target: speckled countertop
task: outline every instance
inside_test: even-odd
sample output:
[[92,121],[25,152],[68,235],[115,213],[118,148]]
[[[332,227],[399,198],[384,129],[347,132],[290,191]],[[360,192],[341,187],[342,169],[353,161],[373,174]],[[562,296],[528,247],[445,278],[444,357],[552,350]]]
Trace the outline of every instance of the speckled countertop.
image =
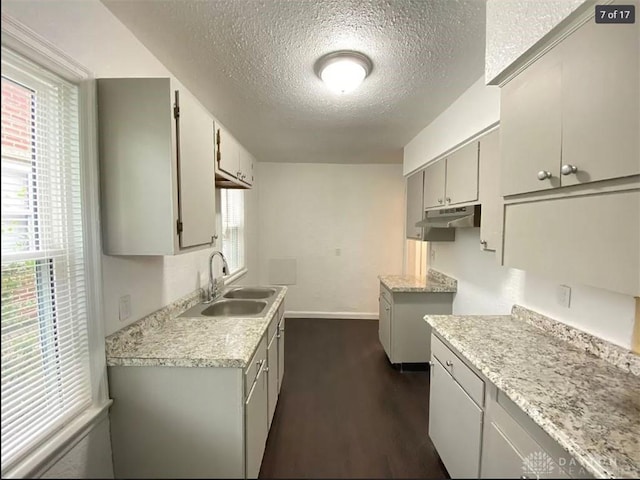
[[570,454],[590,473],[599,478],[640,477],[640,357],[621,348],[559,323],[515,305],[511,316],[424,316],[432,328],[513,401]]
[[243,368],[247,366],[271,320],[276,313],[286,294],[288,287],[272,287],[278,290],[276,297],[264,317],[250,318],[230,317],[215,319],[203,317],[179,317],[177,316],[199,302],[202,292],[196,292],[162,309],[107,337],[106,342],[107,366],[164,366],[187,367],[218,367]]
[[379,278],[382,284],[392,292],[412,292],[455,293],[457,290],[457,281],[454,279],[437,271],[430,269],[426,277],[422,277],[407,275],[380,275]]

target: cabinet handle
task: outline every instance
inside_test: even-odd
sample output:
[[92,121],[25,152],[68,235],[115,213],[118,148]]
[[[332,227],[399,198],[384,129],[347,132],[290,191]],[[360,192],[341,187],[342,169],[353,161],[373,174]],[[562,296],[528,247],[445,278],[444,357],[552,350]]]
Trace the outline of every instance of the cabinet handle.
[[390,310],[390,307],[385,307],[385,310],[388,311]]
[[551,172],[542,170],[538,172],[537,175],[538,180],[542,181],[548,179],[550,179],[552,176]]
[[575,165],[566,164],[561,167],[561,174],[566,176],[567,175],[573,174],[577,173],[578,169]]
[[266,373],[268,373],[269,369],[268,365],[267,367],[266,367],[262,370]]
[[487,241],[481,240],[480,239],[480,244],[484,247],[486,248],[487,245]]
[[451,203],[451,199],[452,198],[448,197],[444,200],[446,200],[446,203]]
[[277,337],[278,339],[281,338],[281,337],[280,333],[277,333],[276,335],[276,339]]
[[443,203],[443,199],[442,198],[438,198],[438,203],[442,204]]
[[446,366],[450,367],[453,366],[453,365],[452,361],[446,361]]

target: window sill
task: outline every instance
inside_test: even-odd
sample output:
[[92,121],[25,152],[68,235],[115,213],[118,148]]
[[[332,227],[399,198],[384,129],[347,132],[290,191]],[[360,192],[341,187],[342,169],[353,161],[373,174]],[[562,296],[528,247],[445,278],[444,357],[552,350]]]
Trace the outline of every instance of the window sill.
[[31,478],[38,477],[45,472],[67,453],[96,425],[106,417],[113,400],[109,399],[99,406],[91,406],[32,452],[17,465],[2,474],[2,478]]
[[245,276],[248,272],[248,269],[245,267],[233,273],[229,276],[225,278],[225,285],[229,285]]

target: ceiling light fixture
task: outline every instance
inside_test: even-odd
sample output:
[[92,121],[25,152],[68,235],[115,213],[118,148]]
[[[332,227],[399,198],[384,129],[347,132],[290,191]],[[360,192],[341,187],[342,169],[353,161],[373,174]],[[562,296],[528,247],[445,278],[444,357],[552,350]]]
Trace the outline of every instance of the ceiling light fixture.
[[361,53],[353,51],[337,51],[325,55],[318,60],[316,64],[316,72],[318,75],[332,91],[341,94],[349,93],[356,89],[369,74],[372,69],[372,62],[367,56]]

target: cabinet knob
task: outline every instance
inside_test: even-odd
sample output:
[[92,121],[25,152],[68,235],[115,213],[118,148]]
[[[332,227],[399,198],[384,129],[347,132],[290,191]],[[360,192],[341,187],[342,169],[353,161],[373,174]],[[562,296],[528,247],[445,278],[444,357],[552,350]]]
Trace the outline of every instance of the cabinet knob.
[[453,366],[453,365],[452,361],[446,361],[446,366],[450,366],[449,367]]
[[263,370],[266,374],[269,370],[269,367],[268,366],[264,368]]
[[444,200],[446,200],[446,203],[451,203],[451,199],[452,198],[448,197]]
[[481,240],[480,239],[480,244],[484,247],[488,246],[487,245],[487,241]]
[[552,176],[551,172],[542,170],[537,173],[537,178],[541,181],[551,178]]
[[567,175],[573,174],[577,173],[578,170],[576,166],[568,164],[566,164],[561,167],[561,174],[566,176]]
[[385,310],[388,311],[391,309],[389,307],[385,307]]
[[442,204],[443,203],[443,199],[442,198],[438,198],[438,203]]

